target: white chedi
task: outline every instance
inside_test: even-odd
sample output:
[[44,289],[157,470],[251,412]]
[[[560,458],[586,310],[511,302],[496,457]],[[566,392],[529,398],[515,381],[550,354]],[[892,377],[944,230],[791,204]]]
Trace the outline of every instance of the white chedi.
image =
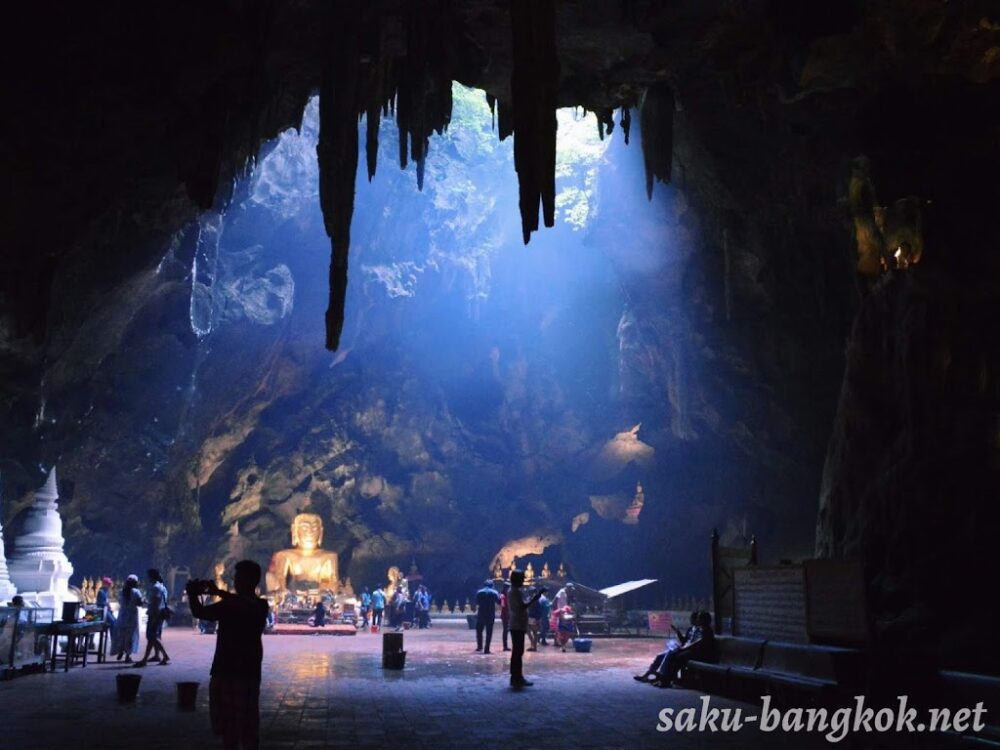
[[57,507],[58,493],[56,483],[56,471],[53,467],[44,486],[35,493],[35,501],[27,512],[21,533],[14,539],[12,552],[8,562],[9,576],[28,604],[55,608],[58,615],[64,601],[74,601],[78,598],[69,592],[68,583],[74,569],[63,550],[65,541],[62,534],[62,521]]
[[[2,516],[2,512],[0,512],[0,606],[7,604],[17,592],[17,588],[11,581],[6,561],[3,535]],[[0,484],[0,501],[2,501],[2,484]]]

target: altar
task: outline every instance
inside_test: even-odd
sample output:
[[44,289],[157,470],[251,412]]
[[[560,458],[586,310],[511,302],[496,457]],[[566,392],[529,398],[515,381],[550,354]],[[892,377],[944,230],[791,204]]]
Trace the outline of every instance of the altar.
[[[338,553],[322,549],[323,525],[321,517],[313,513],[298,513],[291,523],[291,535],[292,547],[273,553],[265,578],[266,592],[274,612],[274,626],[269,632],[276,634],[304,633],[352,634],[356,632],[356,612],[357,602],[349,579],[340,581]],[[317,606],[321,604],[325,611],[325,625],[314,626]]]

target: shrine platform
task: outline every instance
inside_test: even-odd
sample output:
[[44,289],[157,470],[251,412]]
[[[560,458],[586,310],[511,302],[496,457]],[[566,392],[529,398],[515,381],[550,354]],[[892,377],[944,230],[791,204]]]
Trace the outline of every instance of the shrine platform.
[[266,634],[269,635],[315,635],[338,636],[353,636],[357,634],[357,630],[354,625],[334,624],[330,624],[320,627],[315,627],[304,624],[290,624],[280,623],[275,625],[273,629]]

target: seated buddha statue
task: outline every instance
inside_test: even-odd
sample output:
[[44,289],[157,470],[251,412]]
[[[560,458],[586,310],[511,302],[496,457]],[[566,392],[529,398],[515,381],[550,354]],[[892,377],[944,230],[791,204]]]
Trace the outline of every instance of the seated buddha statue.
[[323,526],[321,517],[312,513],[299,513],[291,524],[292,548],[279,551],[273,555],[266,575],[267,592],[303,592],[313,590],[336,590],[338,582],[338,555],[322,549]]

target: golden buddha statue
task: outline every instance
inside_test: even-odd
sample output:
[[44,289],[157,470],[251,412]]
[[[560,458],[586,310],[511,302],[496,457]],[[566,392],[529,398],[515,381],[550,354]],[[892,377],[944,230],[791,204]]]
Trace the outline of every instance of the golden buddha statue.
[[225,581],[225,565],[222,561],[215,563],[214,570],[214,580],[216,587],[223,591],[228,591],[228,586]]
[[404,578],[399,567],[395,566],[391,566],[387,572],[387,584],[384,590],[389,599],[394,594],[397,588],[401,588],[405,595],[409,596],[408,580]]
[[624,523],[632,525],[638,524],[640,514],[644,505],[645,500],[644,491],[641,482],[637,482],[635,495],[625,514]]
[[293,548],[282,550],[274,554],[266,575],[267,590],[271,592],[336,590],[338,582],[338,555],[322,549],[323,525],[321,516],[311,513],[300,513],[294,519],[291,526]]

